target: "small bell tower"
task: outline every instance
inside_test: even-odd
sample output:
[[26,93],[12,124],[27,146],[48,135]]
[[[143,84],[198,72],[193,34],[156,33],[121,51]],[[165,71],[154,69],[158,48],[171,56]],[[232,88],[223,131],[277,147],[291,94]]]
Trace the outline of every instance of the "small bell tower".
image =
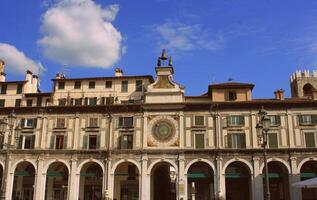
[[148,86],[145,99],[146,103],[153,102],[157,103],[161,102],[172,103],[179,102],[183,102],[184,100],[184,88],[173,80],[174,70],[172,59],[172,56],[168,57],[165,49],[163,49],[161,55],[158,57],[157,62],[157,66],[155,67],[156,73],[156,79],[154,83]]

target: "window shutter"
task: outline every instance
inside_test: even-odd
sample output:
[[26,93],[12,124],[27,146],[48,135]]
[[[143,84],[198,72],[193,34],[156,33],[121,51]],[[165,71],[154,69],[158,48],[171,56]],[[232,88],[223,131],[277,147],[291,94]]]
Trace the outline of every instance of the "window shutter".
[[55,143],[55,138],[56,136],[55,135],[51,135],[50,140],[50,144],[49,148],[52,149],[54,149]]
[[88,97],[85,97],[84,100],[84,105],[88,105]]
[[97,135],[96,140],[96,148],[99,149],[100,147],[100,135]]
[[240,125],[244,125],[245,124],[244,117],[245,116],[239,116],[239,123]]
[[232,148],[232,135],[228,134],[230,135],[227,135],[227,146],[228,148]]
[[74,98],[71,98],[70,103],[70,105],[74,105]]
[[298,116],[299,124],[303,124],[303,116],[301,115]]
[[33,127],[33,128],[37,128],[37,118],[34,118]]
[[119,117],[117,127],[122,127],[123,125],[123,117]]
[[223,120],[223,123],[225,127],[232,125],[231,124],[231,116],[227,116],[229,117],[225,117]]
[[35,139],[35,135],[32,135],[31,138],[31,149],[34,149]]
[[312,120],[312,123],[315,124],[317,123],[317,115],[313,115],[311,116]]
[[88,149],[88,137],[89,136],[85,135],[83,137],[83,149]]
[[275,116],[276,124],[279,125],[281,124],[281,117],[278,115]]
[[20,135],[19,138],[18,145],[18,149],[22,149],[23,137],[23,135]]
[[241,148],[245,148],[246,147],[246,143],[245,134],[241,134],[241,141],[242,139],[241,144]]
[[67,149],[67,135],[65,135],[64,138],[63,143],[64,141],[63,145],[63,149]]
[[25,118],[22,118],[20,124],[21,122],[21,128],[24,128],[25,126]]
[[105,105],[105,97],[102,97],[101,99],[101,103],[99,104],[104,105]]

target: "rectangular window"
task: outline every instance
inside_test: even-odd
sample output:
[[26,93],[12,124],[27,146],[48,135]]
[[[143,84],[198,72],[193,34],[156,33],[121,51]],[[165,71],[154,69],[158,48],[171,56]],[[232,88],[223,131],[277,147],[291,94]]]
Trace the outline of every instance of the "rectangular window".
[[55,138],[55,149],[64,149],[64,138],[65,140],[64,135],[56,135]]
[[136,80],[136,92],[142,92],[143,90],[143,81],[141,80]]
[[78,99],[74,99],[74,105],[78,106],[82,105],[82,99],[80,98],[76,98]]
[[1,94],[6,94],[7,92],[7,84],[6,86],[5,84],[1,86]]
[[269,116],[270,120],[270,125],[273,126],[279,126],[281,123],[281,119],[279,115],[271,115],[273,116]]
[[198,149],[204,149],[205,147],[205,137],[203,133],[195,133],[195,148]]
[[95,87],[95,82],[93,81],[89,81],[89,89],[94,89]]
[[17,87],[16,93],[19,94],[23,93],[22,92],[23,86],[23,84],[18,84]]
[[129,81],[125,80],[121,82],[121,92],[128,92],[128,82]]
[[35,137],[35,135],[21,135],[19,138],[19,143],[18,145],[19,149],[34,149]]
[[66,106],[66,102],[67,102],[66,98],[61,98],[63,99],[58,99],[58,105],[61,106]]
[[80,89],[81,87],[81,81],[75,81],[74,84],[74,89]]
[[93,98],[89,98],[89,105],[93,106],[91,105],[97,105],[97,97],[91,97]]
[[27,107],[32,107],[33,103],[33,100],[32,99],[28,99],[27,102]]
[[43,98],[39,97],[37,99],[37,106],[40,107],[42,103],[42,99]]
[[20,107],[21,105],[21,99],[16,99],[15,103],[15,107]]
[[302,125],[306,125],[317,124],[317,115],[302,115],[300,116],[299,117],[299,124]]
[[244,126],[244,116],[228,116],[227,119],[227,125],[230,126]]
[[106,81],[105,84],[105,88],[112,88],[112,81]]
[[195,116],[194,119],[194,126],[204,126],[205,124],[204,120],[204,116]]
[[114,97],[106,97],[106,104],[114,104]]
[[227,147],[230,148],[238,149],[239,148],[244,148],[246,147],[245,138],[245,134],[240,133],[234,134],[236,133],[232,133],[227,135]]
[[58,83],[58,88],[59,90],[63,90],[65,87],[65,82],[61,81],[59,82]]
[[315,140],[315,133],[313,132],[305,132],[304,135],[305,139],[305,143],[306,147],[316,147]]
[[121,136],[121,140],[120,149],[132,149],[133,147],[133,135],[131,134],[124,134]]
[[228,94],[228,99],[229,101],[233,101],[237,99],[237,96],[236,91],[229,91]]
[[268,136],[268,144],[269,148],[278,148],[278,134],[276,133],[269,133]]
[[66,126],[66,119],[64,118],[57,118],[56,121],[56,126],[54,127],[59,128],[65,128]]
[[35,118],[25,118],[21,119],[21,127],[24,128],[35,128],[37,124],[37,119]]
[[98,127],[98,118],[89,118],[89,125],[87,126],[92,127]]
[[0,107],[5,107],[5,100],[4,99],[0,99]]
[[133,127],[133,117],[119,117],[119,128],[128,128]]

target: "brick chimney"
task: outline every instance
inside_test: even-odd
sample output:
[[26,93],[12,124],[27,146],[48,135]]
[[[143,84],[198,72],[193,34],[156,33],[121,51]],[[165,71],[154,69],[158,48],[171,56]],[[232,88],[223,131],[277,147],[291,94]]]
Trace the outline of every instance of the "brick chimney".
[[279,90],[274,91],[275,99],[280,100],[284,100],[285,99],[284,94],[285,91],[283,89],[279,89]]
[[116,68],[115,71],[115,77],[119,77],[123,76],[123,70],[120,68]]

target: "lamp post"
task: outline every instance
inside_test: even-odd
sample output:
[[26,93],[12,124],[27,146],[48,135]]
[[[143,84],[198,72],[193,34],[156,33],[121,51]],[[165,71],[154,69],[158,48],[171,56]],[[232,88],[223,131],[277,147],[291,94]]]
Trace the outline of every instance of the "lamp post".
[[[3,170],[3,174],[1,186],[1,194],[0,196],[1,200],[5,200],[6,198],[6,187],[7,177],[9,165],[9,159],[10,149],[15,146],[11,145],[11,144],[13,128],[15,123],[16,117],[16,116],[13,110],[8,117],[6,121],[5,120],[1,120],[0,124],[1,138],[1,146],[6,147],[5,150],[6,155],[5,160],[5,166]],[[8,139],[7,143],[4,144],[4,136],[7,129],[7,125],[9,128]]]
[[258,114],[260,118],[260,119],[256,126],[257,134],[258,139],[260,143],[263,148],[264,165],[265,169],[265,200],[270,200],[270,196],[269,181],[268,172],[267,153],[267,149],[268,133],[270,125],[270,119],[267,114],[266,110],[265,110],[262,108],[259,112]]

